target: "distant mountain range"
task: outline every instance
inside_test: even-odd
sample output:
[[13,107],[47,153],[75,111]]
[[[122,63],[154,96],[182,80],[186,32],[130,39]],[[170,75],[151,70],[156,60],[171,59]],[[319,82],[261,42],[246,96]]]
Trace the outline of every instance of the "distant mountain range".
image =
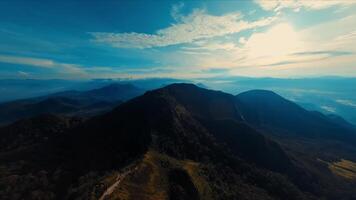
[[235,94],[255,89],[260,89],[273,91],[284,97],[297,103],[308,110],[313,110],[321,112],[325,114],[336,114],[341,116],[351,123],[356,124],[356,94],[354,85],[356,85],[356,78],[344,77],[325,77],[303,78],[264,78],[242,77],[216,77],[208,78],[205,80],[200,80],[211,88],[222,90],[229,93]]
[[[45,101],[60,98],[60,104],[76,104],[75,102],[93,98],[102,101],[107,97],[125,101],[110,111],[87,119],[71,116],[41,115],[34,118],[21,120],[0,129],[0,189],[0,199],[158,199],[188,200],[207,199],[257,199],[306,199],[346,199],[351,200],[356,198],[356,130],[340,118],[306,110],[272,92],[263,90],[253,90],[234,96],[223,92],[204,89],[191,84],[172,84],[159,89],[149,91],[130,100],[136,90],[129,86],[110,86],[106,88],[87,92],[64,92],[69,96],[52,95],[35,108],[47,108]],[[71,109],[66,107],[60,107],[60,113]],[[128,91],[123,95],[117,95],[118,91]]]
[[81,91],[86,91],[104,87],[111,84],[128,84],[133,85],[139,88],[146,90],[156,89],[172,83],[182,82],[182,80],[166,78],[152,78],[150,79],[139,79],[135,80],[108,79],[77,80],[51,79],[0,79],[0,93],[2,94],[0,97],[0,103],[17,100],[49,95],[54,93],[68,91],[72,90]]
[[109,110],[123,102],[144,93],[144,90],[136,87],[130,84],[121,84],[115,83],[100,88],[86,91],[79,91],[73,90],[60,92],[34,98],[13,101],[0,104],[0,124],[12,122],[19,119],[31,117],[41,114],[61,114],[73,116],[73,115],[90,116],[98,114]]
[[195,84],[204,88],[219,90],[232,94],[236,94],[254,89],[269,90],[277,93],[287,99],[297,103],[307,110],[318,111],[328,115],[337,115],[341,116],[349,122],[356,125],[356,93],[354,87],[356,84],[356,78],[340,77],[325,77],[303,78],[262,78],[250,77],[228,76],[219,76],[215,77],[201,78],[196,81],[165,78],[129,79],[104,79],[82,80],[71,80],[51,79],[47,80],[25,79],[0,79],[0,103],[22,99],[26,99],[71,90],[85,91],[94,89],[104,87],[110,84],[131,84],[144,90],[153,90],[173,83],[177,83],[181,82],[190,83],[194,82]]

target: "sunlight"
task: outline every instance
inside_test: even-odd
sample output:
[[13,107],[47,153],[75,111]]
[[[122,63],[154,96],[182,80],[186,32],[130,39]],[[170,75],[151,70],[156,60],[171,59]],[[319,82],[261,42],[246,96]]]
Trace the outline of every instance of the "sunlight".
[[249,39],[246,44],[248,51],[248,58],[272,57],[281,56],[287,55],[294,52],[300,44],[299,40],[298,35],[290,24],[286,23],[282,23],[275,26],[270,29],[264,33],[256,33],[252,35]]

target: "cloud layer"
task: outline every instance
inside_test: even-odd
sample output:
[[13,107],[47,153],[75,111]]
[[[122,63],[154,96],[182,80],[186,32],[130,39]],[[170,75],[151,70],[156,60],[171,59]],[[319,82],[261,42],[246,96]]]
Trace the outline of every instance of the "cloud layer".
[[[356,16],[354,12],[356,8],[356,1],[350,0],[339,1],[333,0],[318,1],[306,0],[258,0],[254,2],[245,2],[248,10],[232,7],[226,12],[207,6],[202,9],[180,3],[172,6],[170,11],[159,16],[174,19],[170,25],[152,32],[116,32],[105,32],[106,28],[86,29],[78,37],[64,45],[63,40],[51,41],[49,45],[40,45],[39,50],[34,50],[34,42],[39,43],[34,36],[27,38],[26,34],[17,35],[4,31],[0,31],[10,43],[0,45],[0,62],[5,63],[2,72],[7,73],[11,71],[17,76],[30,77],[43,73],[57,75],[62,74],[66,76],[91,78],[120,77],[201,77],[215,75],[270,76],[346,75],[355,77],[356,49]],[[99,30],[99,32],[90,32],[87,38],[88,30]],[[20,43],[21,48],[10,49]],[[120,30],[119,26],[109,30]],[[140,21],[136,26],[143,28]],[[331,7],[335,9],[319,11]],[[181,11],[192,11],[186,14]],[[301,9],[301,13],[293,13]],[[310,20],[311,15],[316,18]],[[148,22],[146,27],[150,29]]]
[[[62,73],[67,74],[84,75],[85,73],[81,67],[80,65],[74,64],[65,63],[57,62],[53,60],[41,58],[25,57],[18,56],[0,55],[0,63],[5,63],[19,65],[31,66],[34,67],[45,68],[49,70],[59,71]],[[27,76],[30,74],[29,73],[21,71],[17,72],[23,76]]]
[[186,16],[181,15],[178,11],[179,7],[173,7],[172,14],[173,18],[177,20],[177,22],[166,28],[158,30],[155,34],[138,33],[134,32],[130,33],[114,33],[98,32],[90,33],[94,38],[95,42],[107,44],[120,48],[140,48],[140,49],[156,47],[162,47],[166,46],[186,43],[190,43],[194,41],[241,32],[241,31],[269,25],[276,19],[273,17],[264,18],[257,21],[249,22],[243,20],[240,13],[231,13],[224,15],[218,16],[207,14],[205,10],[198,9],[193,11],[192,13]]
[[328,8],[334,6],[348,6],[354,4],[356,4],[356,1],[350,0],[255,0],[255,2],[259,5],[265,10],[271,10],[278,11],[285,8],[290,8],[295,10],[293,11],[298,11],[302,8],[303,8],[311,10],[318,10]]

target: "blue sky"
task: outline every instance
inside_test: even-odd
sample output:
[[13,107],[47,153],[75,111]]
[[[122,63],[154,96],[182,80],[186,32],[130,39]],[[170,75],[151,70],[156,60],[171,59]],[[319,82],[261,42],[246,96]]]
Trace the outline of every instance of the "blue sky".
[[172,1],[168,0],[136,1],[129,0],[125,1],[113,0],[98,1],[90,0],[81,1],[1,0],[0,5],[0,78],[29,78],[44,79],[55,78],[68,79],[169,77],[176,78],[201,78],[219,76],[288,77],[341,76],[356,76],[356,1],[348,0],[307,1],[303,0],[209,1]]

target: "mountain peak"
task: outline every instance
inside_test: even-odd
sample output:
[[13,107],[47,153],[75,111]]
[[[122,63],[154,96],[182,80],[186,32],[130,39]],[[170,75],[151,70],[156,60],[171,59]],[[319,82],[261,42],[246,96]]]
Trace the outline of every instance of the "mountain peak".
[[246,105],[254,105],[250,108],[254,110],[255,110],[256,106],[261,108],[262,109],[268,109],[270,108],[273,109],[267,112],[275,112],[272,110],[277,109],[282,109],[286,108],[300,111],[303,110],[302,108],[293,102],[286,99],[272,91],[266,90],[251,90],[249,91],[243,92],[235,96],[238,100]]
[[204,88],[201,88],[196,85],[192,83],[173,83],[171,84],[165,85],[164,87],[157,89],[152,90],[148,92],[149,94],[152,93],[160,92],[158,93],[165,92],[172,92],[174,93],[180,91],[191,92],[195,92],[199,90],[204,90]]
[[135,85],[129,84],[113,83],[97,89],[91,90],[96,92],[101,91],[112,91],[125,89],[129,90],[134,89],[139,89],[134,86]]
[[191,89],[193,88],[198,89],[199,87],[192,83],[175,83],[168,85],[165,87],[163,88],[174,89],[186,89],[190,88]]
[[151,91],[145,94],[149,96],[154,96],[158,94],[164,94],[164,96],[171,97],[178,103],[183,106],[196,116],[204,118],[225,119],[241,119],[241,115],[236,107],[235,99],[233,95],[229,94],[219,91],[210,90],[202,88],[190,83],[175,83],[167,86],[163,88]]
[[241,93],[235,96],[248,96],[258,98],[258,97],[269,98],[275,98],[284,99],[284,98],[274,92],[269,90],[255,89],[256,90],[251,90],[244,92]]

